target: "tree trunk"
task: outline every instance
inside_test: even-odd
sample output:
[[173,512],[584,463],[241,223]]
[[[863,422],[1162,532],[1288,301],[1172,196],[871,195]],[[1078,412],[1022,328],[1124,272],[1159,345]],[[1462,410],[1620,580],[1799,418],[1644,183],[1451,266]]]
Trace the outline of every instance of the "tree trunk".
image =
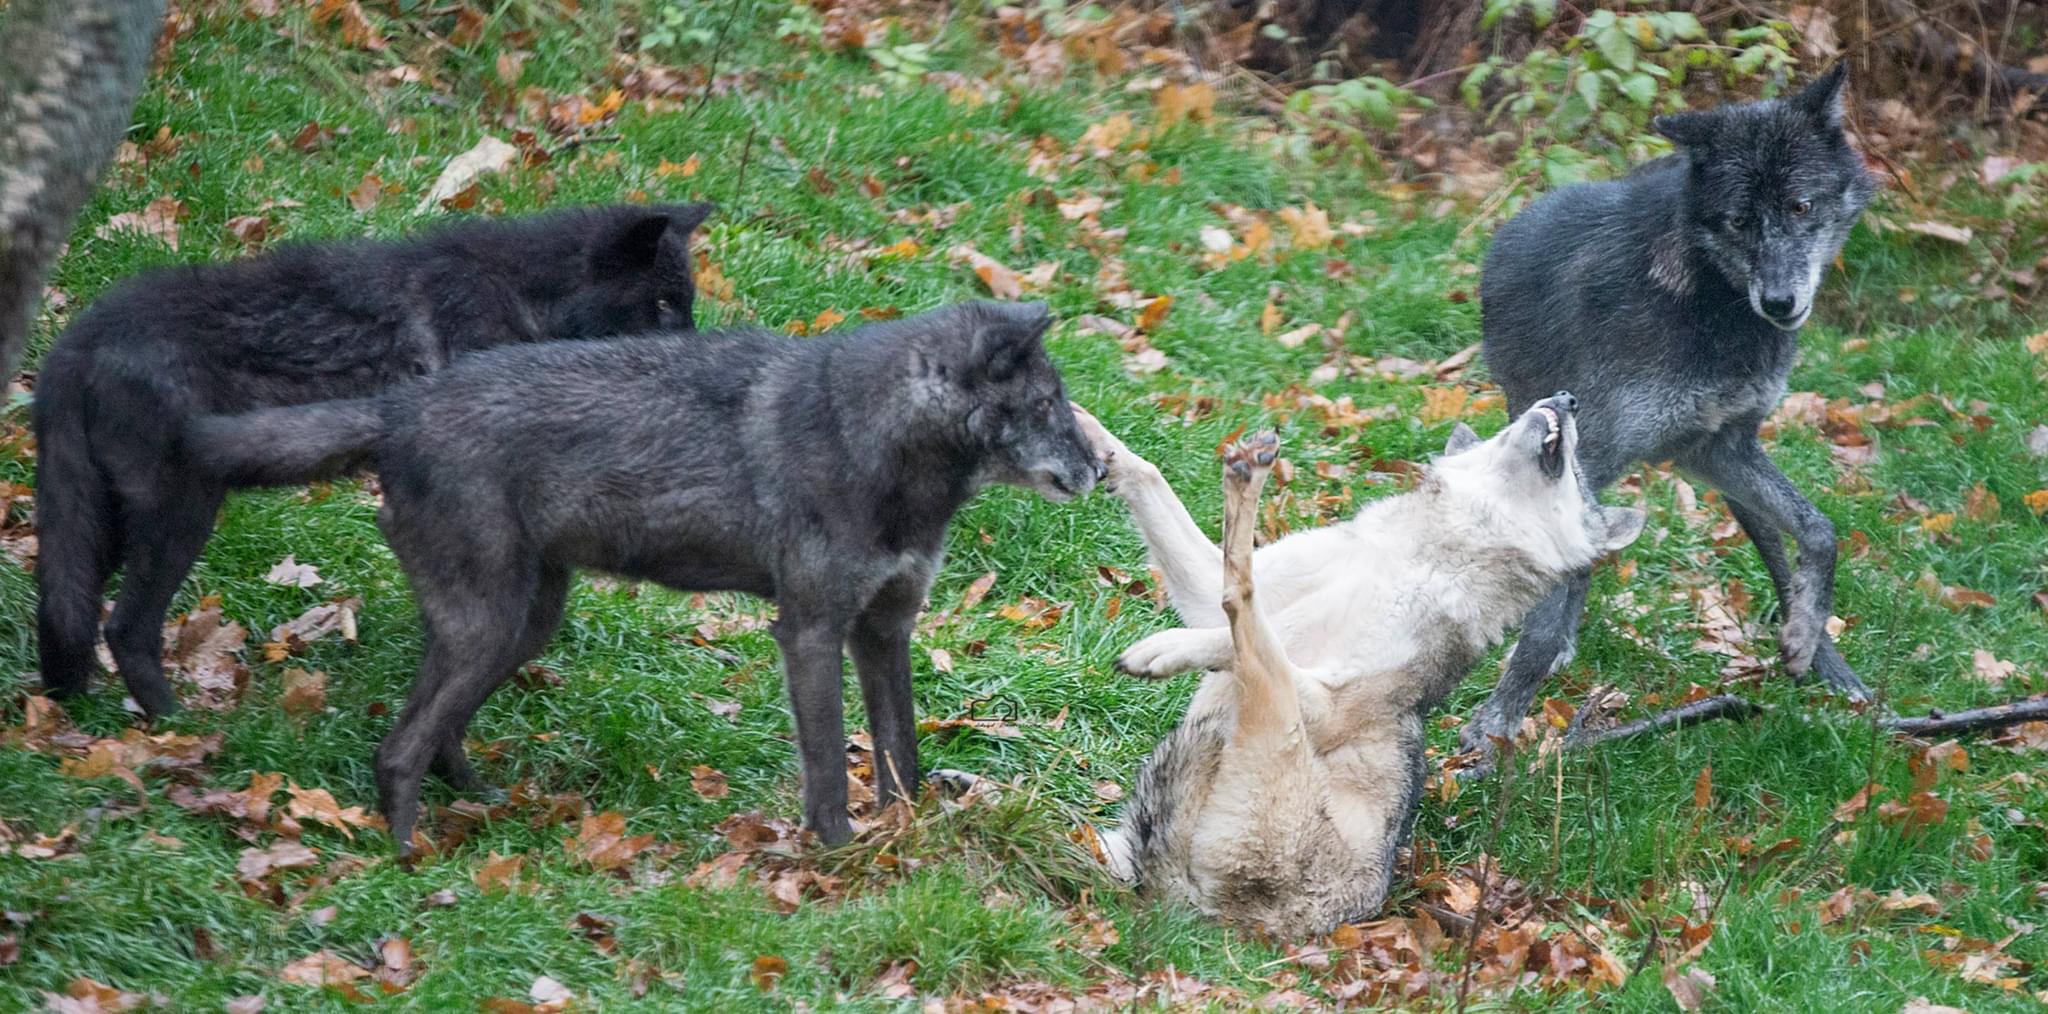
[[164,0],[12,0],[0,25],[0,382],[13,375],[32,326],[46,276],[77,215],[127,127],[164,15]]

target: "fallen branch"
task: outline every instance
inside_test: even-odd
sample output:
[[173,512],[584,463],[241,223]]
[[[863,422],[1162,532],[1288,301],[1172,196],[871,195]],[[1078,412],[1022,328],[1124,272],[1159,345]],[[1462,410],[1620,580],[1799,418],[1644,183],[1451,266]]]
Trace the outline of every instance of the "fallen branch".
[[1672,728],[1679,728],[1716,719],[1740,719],[1763,713],[1767,708],[1738,696],[1725,694],[1705,698],[1634,721],[1608,728],[1589,732],[1582,727],[1572,732],[1566,739],[1564,745],[1567,749],[1577,749]]
[[1999,728],[2030,721],[2048,720],[2048,698],[2035,698],[1988,707],[1950,713],[1934,710],[1924,717],[1896,717],[1880,721],[1880,727],[1899,734],[1917,736],[1934,736]]
[[[1719,719],[1739,720],[1762,714],[1774,709],[1734,695],[1723,694],[1706,698],[1610,728],[1588,731],[1576,716],[1564,739],[1565,749],[1579,749],[1646,734]],[[1929,737],[1997,729],[2031,721],[2048,720],[2048,696],[1951,713],[1934,710],[1923,716],[1894,716],[1880,719],[1877,727],[1902,736]],[[1581,714],[1597,705],[1598,697],[1593,697]]]

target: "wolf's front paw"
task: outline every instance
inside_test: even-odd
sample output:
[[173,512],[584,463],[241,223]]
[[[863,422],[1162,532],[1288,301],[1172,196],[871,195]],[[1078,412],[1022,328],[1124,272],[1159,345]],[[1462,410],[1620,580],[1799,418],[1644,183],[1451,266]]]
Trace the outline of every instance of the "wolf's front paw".
[[1177,628],[1149,636],[1125,651],[1117,660],[1116,669],[1126,675],[1151,680],[1163,680],[1187,672],[1219,668],[1227,664],[1230,644],[1226,628]]
[[1276,462],[1279,443],[1277,432],[1263,431],[1234,442],[1225,452],[1226,474],[1229,480],[1240,485],[1252,484],[1256,480],[1262,480]]
[[1782,663],[1790,674],[1797,678],[1805,678],[1813,666],[1819,646],[1827,638],[1823,628],[1817,623],[1803,622],[1798,610],[1793,610],[1793,617],[1780,628],[1779,651]]
[[1093,452],[1103,463],[1106,470],[1101,482],[1103,488],[1113,493],[1119,492],[1121,487],[1140,474],[1149,463],[1134,453],[1093,415],[1077,404],[1070,403],[1078,427]]
[[1807,673],[1808,678],[1816,678],[1834,691],[1852,702],[1861,702],[1871,700],[1872,696],[1869,689],[1850,667],[1831,640],[1824,637],[1815,648],[1812,657],[1812,667]]

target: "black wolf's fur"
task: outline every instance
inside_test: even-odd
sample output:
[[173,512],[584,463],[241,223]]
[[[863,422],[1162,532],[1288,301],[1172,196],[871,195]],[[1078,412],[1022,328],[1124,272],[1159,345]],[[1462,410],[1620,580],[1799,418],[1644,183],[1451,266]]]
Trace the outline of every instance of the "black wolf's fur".
[[177,706],[160,666],[160,627],[170,600],[206,543],[229,484],[194,474],[179,457],[179,423],[190,416],[370,395],[398,381],[439,368],[453,356],[496,345],[691,326],[693,294],[687,239],[709,210],[707,205],[576,209],[509,221],[478,221],[450,226],[412,240],[301,244],[231,263],[152,270],[115,288],[78,317],[42,364],[32,416],[38,441],[39,647],[43,682],[53,695],[81,692],[94,671],[102,588],[118,566],[125,576],[106,636],[120,672],[137,703],[154,715]]
[[[1581,458],[1589,490],[1603,488],[1637,461],[1670,459],[1719,488],[1769,567],[1785,624],[1780,646],[1792,673],[1812,671],[1843,693],[1865,692],[1828,637],[1835,547],[1832,525],[1770,463],[1756,440],[1757,428],[1782,395],[1795,355],[1796,330],[1811,310],[1814,287],[1873,192],[1874,184],[1840,126],[1843,66],[1785,99],[1659,117],[1657,126],[1680,150],[1619,180],[1573,186],[1537,201],[1500,229],[1487,256],[1481,286],[1485,361],[1507,395],[1511,414],[1559,388],[1580,394]],[[1542,682],[1569,658],[1587,586],[1582,573],[1533,610],[1498,688],[1465,733],[1475,748],[1517,726]],[[1788,534],[1797,541],[1796,569],[1781,540]]]
[[420,678],[376,762],[381,801],[402,851],[409,851],[422,777],[430,766],[463,788],[477,785],[461,748],[463,731],[490,691],[542,648],[556,628],[573,568],[589,567],[687,590],[736,590],[773,598],[799,747],[806,823],[835,844],[850,836],[843,751],[842,649],[854,658],[876,747],[883,796],[907,797],[918,777],[908,649],[915,616],[940,561],[947,522],[981,484],[1008,481],[1062,497],[1088,490],[1102,468],[1078,431],[1040,337],[1050,321],[1042,306],[972,303],[807,341],[755,330],[532,346],[480,354],[378,398],[198,420],[186,432],[191,458],[237,482],[290,482],[366,459],[380,474],[386,499],[379,521],[412,584],[428,633]]

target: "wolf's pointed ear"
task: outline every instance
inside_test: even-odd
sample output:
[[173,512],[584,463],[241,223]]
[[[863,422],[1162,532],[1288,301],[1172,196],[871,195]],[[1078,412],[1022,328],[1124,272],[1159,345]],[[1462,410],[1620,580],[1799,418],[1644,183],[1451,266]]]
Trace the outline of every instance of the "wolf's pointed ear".
[[1481,443],[1481,438],[1469,426],[1462,422],[1457,422],[1447,440],[1441,456],[1449,457],[1463,452]]
[[1633,543],[1643,531],[1646,517],[1644,510],[1634,508],[1601,506],[1596,509],[1605,532],[1597,538],[1598,547],[1603,554],[1617,551]]
[[973,305],[974,324],[970,358],[982,374],[1000,378],[1012,373],[1039,344],[1053,320],[1044,302],[1018,303],[983,301]]
[[643,212],[617,224],[608,236],[602,236],[589,257],[593,276],[604,277],[645,272],[657,261],[661,247],[662,239],[668,230],[670,219],[668,215],[654,212]]
[[1703,111],[1690,111],[1660,115],[1654,118],[1651,125],[1655,130],[1681,148],[1704,148],[1710,144],[1719,122],[1719,117],[1713,110]]
[[999,322],[1017,338],[1028,341],[1042,338],[1054,321],[1048,306],[1044,301],[1016,302],[984,301],[981,305],[987,318]]
[[670,234],[680,236],[686,236],[700,227],[710,214],[716,210],[716,206],[708,202],[688,203],[663,205],[660,210],[667,217]]
[[1817,123],[1829,128],[1840,129],[1844,113],[1843,94],[1848,72],[1848,61],[1841,60],[1794,96],[1791,104],[1811,115]]

